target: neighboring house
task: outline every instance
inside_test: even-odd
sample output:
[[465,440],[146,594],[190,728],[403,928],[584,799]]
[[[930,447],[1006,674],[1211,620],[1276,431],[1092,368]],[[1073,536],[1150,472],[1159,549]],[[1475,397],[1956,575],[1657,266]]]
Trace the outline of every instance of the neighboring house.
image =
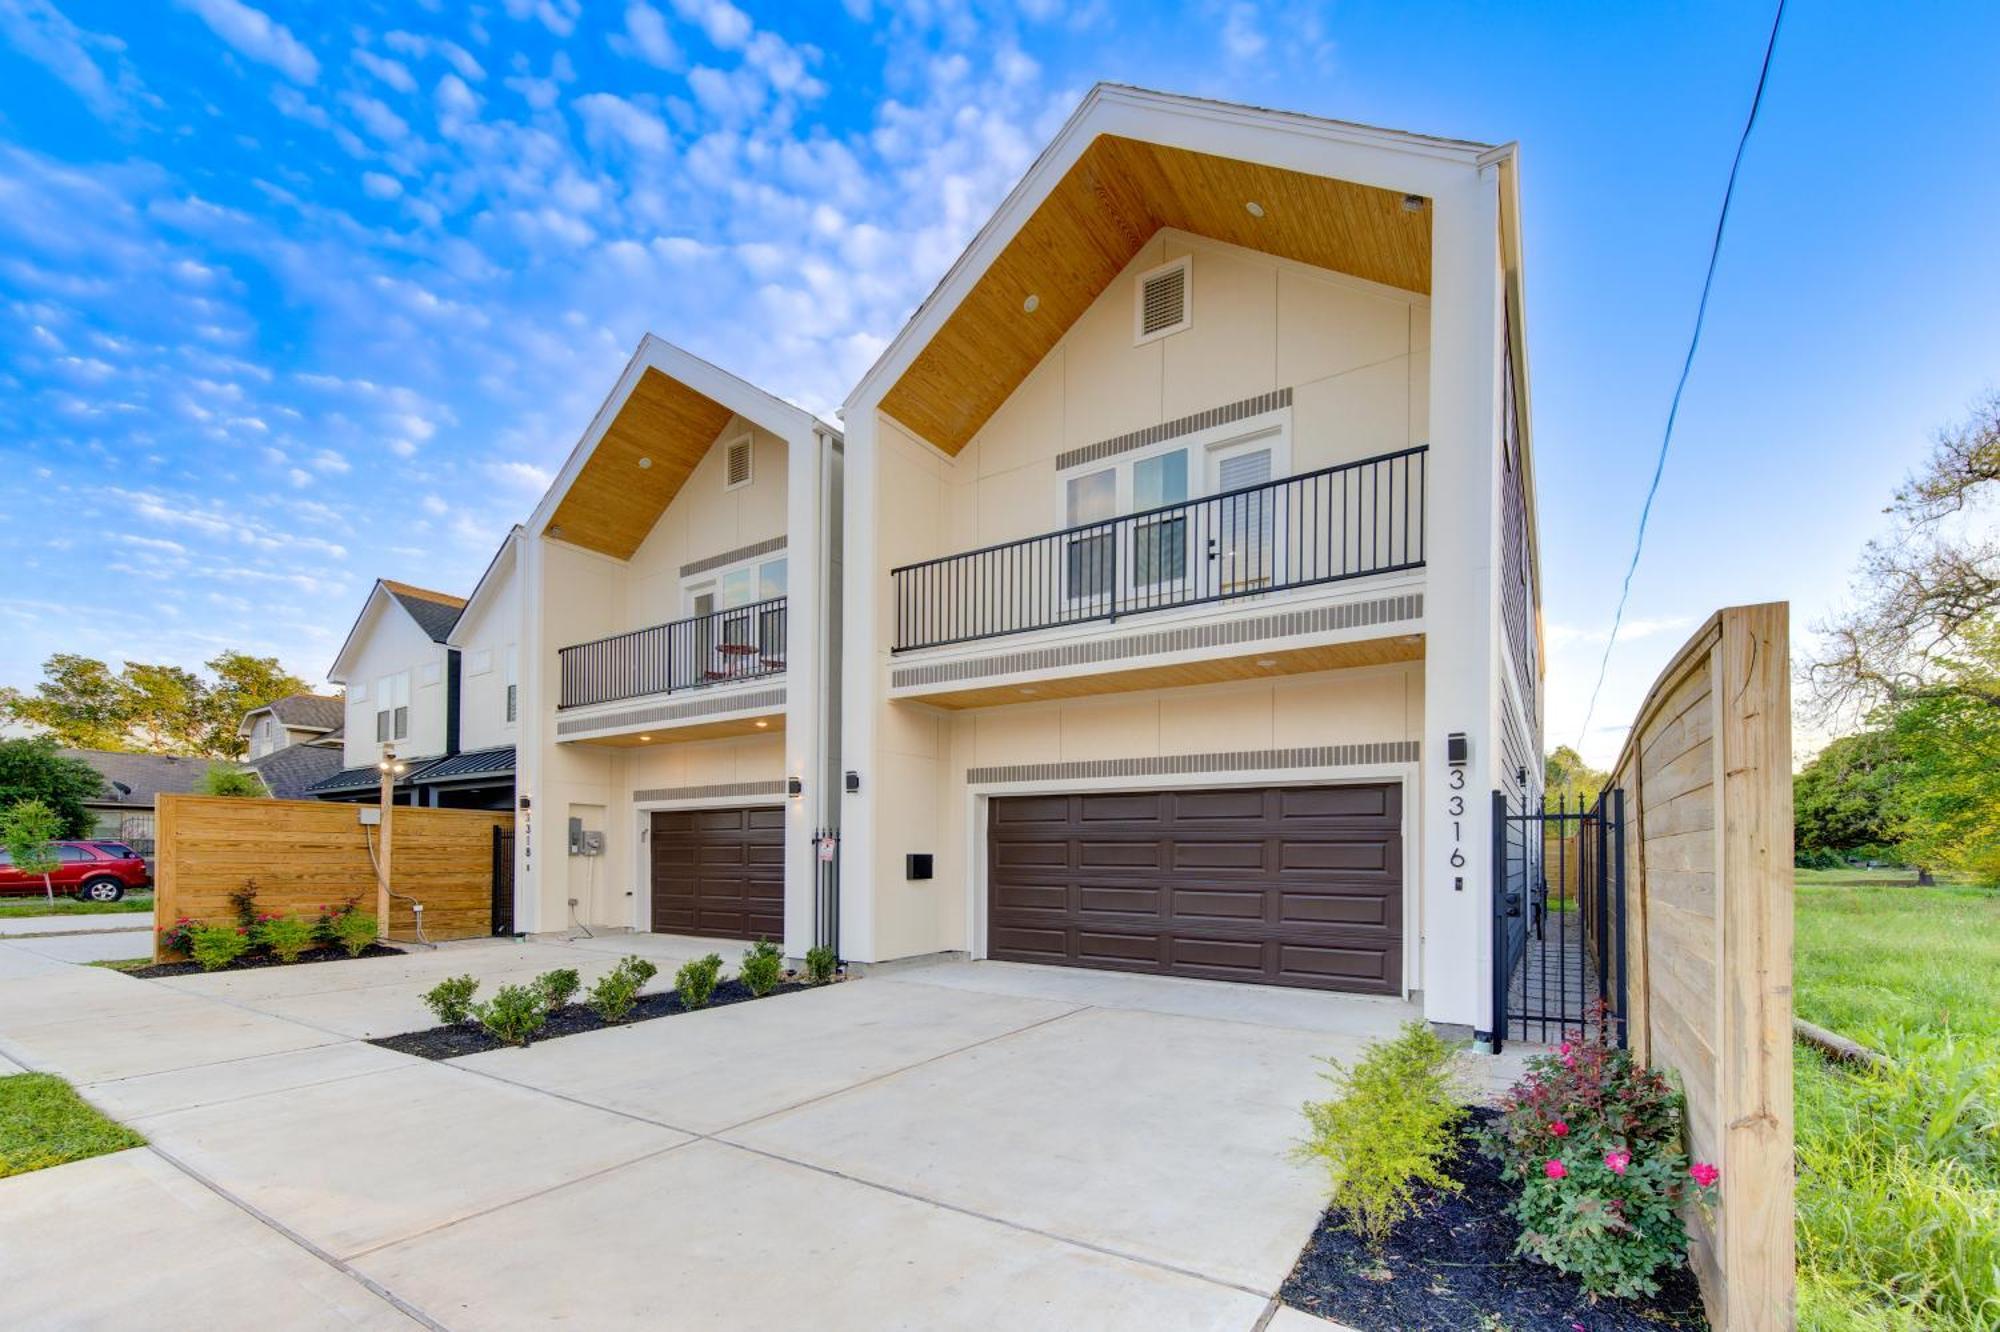
[[1094,90],[846,401],[846,460],[841,947],[859,962],[935,953],[1399,995],[1418,992],[1432,1021],[1482,1026],[1490,1009],[1492,791],[1535,800],[1542,740],[1540,620],[1515,150],[1102,85]]
[[[799,956],[831,922],[815,912],[814,832],[835,807],[832,711],[837,569],[839,431],[679,349],[648,335],[530,520],[515,555],[521,580],[520,779],[515,921],[522,930],[565,930],[573,923],[777,941]],[[504,636],[485,634],[497,655]]]
[[184,794],[196,791],[215,761],[205,758],[87,750],[62,750],[63,756],[87,762],[105,781],[101,796],[84,802],[94,821],[89,837],[127,842],[144,857],[153,855],[155,831],[155,800],[160,794]]
[[521,554],[523,528],[510,529],[453,626],[447,643],[459,656],[458,752],[426,770],[422,780],[442,804],[463,807],[506,809],[514,804],[517,739],[520,730]]
[[293,745],[340,745],[339,739],[329,739],[341,730],[344,722],[344,703],[342,697],[302,693],[288,696],[267,705],[247,711],[239,726],[239,735],[246,744],[246,760],[256,760]]
[[309,789],[316,798],[367,802],[379,799],[379,762],[390,752],[403,767],[394,791],[396,803],[440,804],[437,793],[422,786],[423,772],[434,763],[458,754],[459,655],[446,642],[465,603],[463,598],[390,580],[377,580],[327,677],[344,689],[346,703],[342,768]]
[[278,799],[317,799],[315,788],[342,770],[344,738],[336,730],[321,740],[291,745],[243,762],[240,766],[257,774],[263,782],[267,795]]

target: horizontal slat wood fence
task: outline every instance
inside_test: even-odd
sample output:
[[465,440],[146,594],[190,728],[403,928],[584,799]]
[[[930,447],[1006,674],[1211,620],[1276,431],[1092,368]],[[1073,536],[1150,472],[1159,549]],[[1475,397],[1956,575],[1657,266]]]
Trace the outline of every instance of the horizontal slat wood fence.
[[[356,897],[363,912],[376,910],[376,876],[370,848],[379,855],[379,828],[360,823],[360,810],[374,807],[328,802],[161,795],[157,807],[155,950],[159,957],[157,930],[184,915],[205,923],[230,923],[235,919],[228,895],[255,879],[260,911],[305,915]],[[493,829],[513,827],[511,813],[398,807],[393,810],[392,890],[424,904],[425,933],[433,940],[482,936],[491,932]],[[414,916],[409,901],[393,898],[388,935],[399,940],[415,939]]]
[[1795,1282],[1791,1009],[1793,909],[1790,673],[1787,604],[1773,603],[1719,611],[1685,644],[1647,694],[1610,779],[1626,793],[1627,944],[1631,1043],[1640,1057],[1677,1075],[1687,1095],[1689,1152],[1721,1168],[1721,1201],[1711,1214],[1689,1213],[1696,1268],[1712,1325],[1735,1332],[1775,1332],[1793,1327]]

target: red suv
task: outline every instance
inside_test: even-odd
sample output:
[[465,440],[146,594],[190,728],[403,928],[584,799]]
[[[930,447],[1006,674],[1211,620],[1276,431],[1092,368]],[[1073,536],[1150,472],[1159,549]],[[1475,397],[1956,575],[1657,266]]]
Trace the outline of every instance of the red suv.
[[[48,878],[55,890],[86,901],[114,902],[128,892],[152,887],[146,861],[125,844],[107,841],[63,841],[55,844],[58,864]],[[10,855],[0,849],[0,897],[44,893],[43,877],[39,874],[28,874],[14,867]]]

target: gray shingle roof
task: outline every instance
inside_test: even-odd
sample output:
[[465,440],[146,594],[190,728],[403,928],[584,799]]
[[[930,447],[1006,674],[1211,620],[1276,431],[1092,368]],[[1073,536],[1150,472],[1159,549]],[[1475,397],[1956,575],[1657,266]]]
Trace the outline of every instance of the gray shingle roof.
[[340,749],[311,744],[293,744],[242,765],[260,774],[272,796],[281,799],[307,799],[312,786],[339,771],[342,755]]
[[381,584],[411,615],[433,642],[446,642],[465,605],[463,598],[391,580],[384,579]]
[[206,775],[213,761],[205,758],[84,750],[62,750],[63,755],[85,761],[105,779],[106,791],[92,803],[151,808],[158,793],[191,793]]
[[308,693],[299,693],[277,700],[267,706],[275,718],[286,726],[304,729],[330,730],[343,725],[345,701],[341,696],[326,696]]

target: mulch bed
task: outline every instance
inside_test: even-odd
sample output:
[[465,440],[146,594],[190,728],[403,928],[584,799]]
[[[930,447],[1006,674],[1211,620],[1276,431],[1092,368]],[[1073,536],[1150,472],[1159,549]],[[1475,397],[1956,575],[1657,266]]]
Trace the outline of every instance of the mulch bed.
[[[1338,1226],[1331,1210],[1324,1216],[1279,1295],[1285,1304],[1366,1332],[1465,1332],[1489,1328],[1517,1332],[1656,1332],[1664,1328],[1707,1329],[1695,1280],[1685,1267],[1663,1276],[1661,1293],[1649,1300],[1592,1302],[1573,1277],[1512,1253],[1520,1231],[1507,1209],[1514,1191],[1500,1179],[1498,1163],[1479,1152],[1467,1133],[1448,1173],[1464,1186],[1456,1195],[1429,1190],[1420,1213],[1397,1228],[1381,1256],[1370,1254],[1356,1238]],[[1477,1109],[1468,1128],[1494,1118],[1492,1110]]]
[[[191,975],[210,974],[265,968],[351,960],[344,947],[329,946],[309,950],[295,963],[284,963],[273,954],[266,952],[247,953],[233,962],[212,972],[204,972],[198,963],[190,960],[155,964],[126,971],[122,974],[148,979]],[[362,958],[408,955],[402,950],[370,943],[358,956]]]
[[[692,1011],[683,1007],[676,991],[642,994],[624,1021],[608,1024],[583,1003],[573,1003],[551,1012],[544,1026],[535,1034],[530,1043],[677,1015]],[[442,1060],[511,1047],[469,1022],[373,1039],[369,1043],[399,1052],[434,1060]],[[721,981],[706,1008],[717,1008],[758,999],[740,980]],[[802,981],[784,981],[765,998],[811,988]]]

